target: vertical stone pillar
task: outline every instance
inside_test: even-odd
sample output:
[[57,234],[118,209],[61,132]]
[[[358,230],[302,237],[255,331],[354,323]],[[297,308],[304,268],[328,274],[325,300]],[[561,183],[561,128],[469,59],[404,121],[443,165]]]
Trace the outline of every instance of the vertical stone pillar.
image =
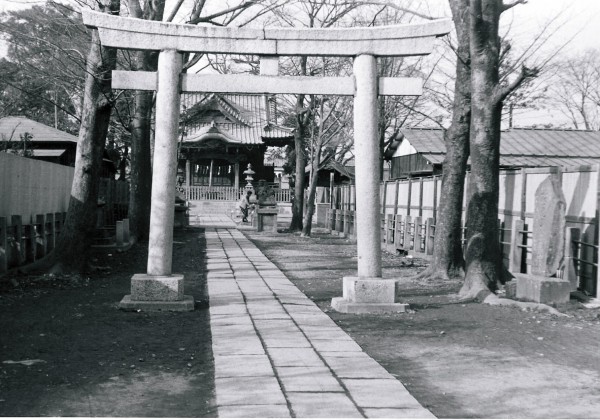
[[409,305],[396,302],[397,285],[395,279],[383,279],[381,267],[381,231],[379,163],[379,146],[377,133],[378,115],[377,99],[378,93],[378,81],[376,57],[369,55],[360,55],[354,59],[354,73],[356,89],[354,101],[354,145],[356,166],[355,171],[355,221],[354,230],[357,241],[358,267],[358,277],[343,277],[343,297],[332,298],[332,308],[338,311],[348,313],[367,313],[404,312]]
[[147,274],[135,274],[131,281],[131,294],[124,297],[120,303],[120,308],[126,309],[188,311],[194,309],[194,297],[183,295],[184,275],[172,274],[172,257],[177,157],[177,143],[180,108],[180,77],[182,66],[182,55],[175,50],[165,50],[160,53],[158,63],[158,84],[156,100],[156,117],[155,140],[153,161],[152,196]]
[[158,86],[156,98],[156,117],[155,140],[152,186],[152,200],[149,239],[149,249],[147,271],[148,275],[163,276],[171,275],[172,263],[172,248],[174,213],[177,138],[180,108],[180,75],[182,67],[182,55],[173,49],[160,52],[158,63]]
[[377,133],[378,113],[377,100],[378,90],[378,83],[376,57],[369,55],[361,55],[355,58],[353,68],[356,86],[356,91],[354,101],[354,125],[356,173],[356,214],[360,222],[357,227],[358,277],[381,277],[381,262],[379,190],[379,146]]

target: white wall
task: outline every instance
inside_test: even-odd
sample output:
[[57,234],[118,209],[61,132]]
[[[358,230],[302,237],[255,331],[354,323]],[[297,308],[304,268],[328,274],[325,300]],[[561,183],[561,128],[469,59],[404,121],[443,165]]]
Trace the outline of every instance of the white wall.
[[28,223],[31,216],[48,213],[63,212],[67,211],[74,172],[74,168],[66,166],[18,156],[6,153],[0,153],[0,217],[9,217],[13,215],[21,215],[24,223]]

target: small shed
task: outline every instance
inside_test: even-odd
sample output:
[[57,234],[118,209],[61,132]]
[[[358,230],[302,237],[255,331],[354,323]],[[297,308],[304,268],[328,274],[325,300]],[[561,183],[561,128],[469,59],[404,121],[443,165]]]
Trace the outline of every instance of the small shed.
[[[583,130],[533,129],[512,128],[507,130],[503,130],[501,134],[500,157],[500,169],[506,169],[542,167],[591,165],[600,163],[600,132]],[[391,162],[391,179],[427,176],[441,173],[446,150],[443,139],[444,131],[440,129],[428,129],[408,128],[401,131],[403,137],[398,141],[392,142],[385,152],[385,158]]]

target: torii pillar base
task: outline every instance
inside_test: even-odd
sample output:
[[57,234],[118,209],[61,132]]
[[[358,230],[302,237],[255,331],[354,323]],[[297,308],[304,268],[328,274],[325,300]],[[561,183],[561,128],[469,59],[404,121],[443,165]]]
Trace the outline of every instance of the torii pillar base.
[[131,294],[124,297],[119,304],[119,309],[130,310],[159,311],[190,311],[194,310],[194,297],[183,294],[183,288],[184,276],[180,274],[174,274],[167,276],[156,276],[145,274],[135,274],[131,280]]
[[343,297],[337,297],[332,299],[332,308],[339,312],[359,314],[375,313],[406,312],[409,308],[409,304],[396,302],[397,282],[393,279],[349,277],[343,277]]

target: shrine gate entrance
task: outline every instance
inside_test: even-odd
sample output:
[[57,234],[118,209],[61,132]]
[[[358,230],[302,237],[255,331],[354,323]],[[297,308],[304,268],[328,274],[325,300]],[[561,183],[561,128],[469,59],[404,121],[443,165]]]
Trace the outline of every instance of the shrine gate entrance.
[[[156,90],[155,147],[153,161],[152,198],[147,274],[135,274],[132,280],[132,293],[121,302],[122,307],[138,307],[188,310],[193,309],[193,298],[183,296],[183,275],[171,273],[178,128],[180,112],[180,94],[184,92],[212,92],[216,93],[354,95],[354,141],[356,168],[357,226],[358,277],[344,278],[344,298],[333,303],[337,310],[353,311],[354,297],[359,302],[364,302],[364,297],[355,295],[358,290],[392,290],[394,281],[381,279],[381,261],[379,201],[379,156],[377,95],[399,95],[417,96],[422,93],[422,80],[418,78],[399,78],[377,77],[377,56],[422,56],[432,52],[435,38],[447,34],[451,28],[451,21],[447,19],[418,24],[363,28],[306,29],[280,28],[253,29],[183,25],[112,16],[98,12],[84,11],[83,20],[88,27],[97,28],[103,46],[137,50],[160,51],[157,72],[113,71],[112,87],[116,89]],[[195,52],[256,55],[260,57],[260,75],[230,74],[182,74],[182,54],[186,52]],[[354,58],[353,77],[278,76],[278,56],[348,56]],[[390,302],[379,302],[375,296],[372,309],[389,308]]]

